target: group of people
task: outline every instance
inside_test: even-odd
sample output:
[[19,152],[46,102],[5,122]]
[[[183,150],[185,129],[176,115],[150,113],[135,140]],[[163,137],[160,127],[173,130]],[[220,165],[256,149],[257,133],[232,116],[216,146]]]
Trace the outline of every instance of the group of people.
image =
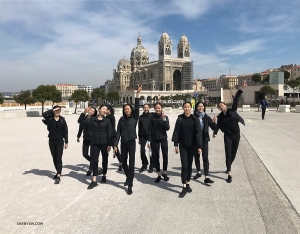
[[[151,174],[155,168],[157,173],[157,177],[154,183],[159,183],[162,179],[166,181],[170,180],[167,174],[168,164],[168,138],[167,133],[170,129],[169,119],[165,114],[163,110],[162,104],[158,102],[154,106],[154,113],[150,112],[149,104],[144,104],[143,109],[143,114],[139,116],[139,97],[142,87],[139,85],[137,89],[134,108],[129,104],[123,105],[123,114],[119,120],[116,129],[116,123],[113,106],[102,104],[98,110],[93,107],[87,108],[80,116],[78,120],[79,126],[79,130],[77,136],[77,142],[80,142],[80,138],[83,131],[82,154],[89,162],[89,168],[86,175],[89,176],[93,174],[92,180],[87,189],[92,189],[97,186],[97,175],[102,174],[101,183],[106,183],[106,179],[108,163],[108,153],[112,149],[119,162],[119,171],[124,170],[126,177],[124,186],[127,186],[127,194],[131,196],[133,184],[136,149],[136,139],[140,145],[140,153],[142,166],[139,172],[147,171]],[[205,104],[201,101],[196,104],[194,113],[190,102],[185,102],[182,107],[184,114],[178,115],[172,137],[174,144],[174,150],[176,154],[180,153],[181,167],[181,177],[183,188],[178,197],[183,197],[188,193],[192,192],[190,182],[192,175],[192,165],[194,157],[197,170],[197,172],[193,179],[199,179],[201,176],[200,163],[200,157],[202,153],[205,177],[204,184],[211,184],[215,182],[209,178],[209,169],[208,144],[210,140],[209,128],[213,129],[213,137],[216,137],[219,129],[224,133],[224,139],[226,159],[226,172],[228,175],[227,182],[232,183],[231,166],[235,158],[239,144],[240,136],[239,122],[245,124],[243,119],[238,115],[237,111],[238,99],[247,85],[245,81],[235,96],[232,107],[228,108],[224,102],[219,102],[218,107],[221,112],[219,115],[212,118],[205,113]],[[52,110],[49,110],[43,113],[44,121],[49,132],[49,147],[53,158],[53,162],[57,173],[54,177],[55,184],[59,184],[62,170],[62,160],[63,148],[67,149],[68,145],[68,128],[65,119],[60,114],[62,109],[58,106],[54,106]],[[161,149],[163,162],[161,174],[159,150]],[[100,151],[102,156],[102,168],[98,170],[99,159]],[[149,161],[146,154],[146,146],[151,153]],[[136,128],[138,125],[138,134],[136,134]],[[120,150],[118,147],[120,140]]]

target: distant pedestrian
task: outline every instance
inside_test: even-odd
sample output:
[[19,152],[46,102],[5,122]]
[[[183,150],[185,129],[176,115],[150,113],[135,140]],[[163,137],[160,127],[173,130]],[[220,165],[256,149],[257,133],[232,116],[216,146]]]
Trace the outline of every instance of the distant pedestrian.
[[53,109],[47,111],[42,114],[46,122],[47,126],[49,141],[49,146],[53,160],[54,165],[57,173],[54,177],[55,181],[55,184],[59,184],[62,170],[62,161],[63,149],[67,149],[68,147],[68,127],[64,117],[60,116],[61,111],[61,107],[59,106],[54,106]]
[[[90,176],[92,172],[93,169],[92,164],[92,155],[91,157],[92,151],[92,138],[91,140],[92,134],[91,125],[89,119],[92,117],[97,115],[97,111],[95,107],[89,107],[84,110],[84,112],[79,116],[78,123],[80,124],[77,136],[77,141],[79,144],[82,131],[83,133],[82,156],[83,155],[90,163],[86,176]],[[89,152],[90,150],[90,154],[89,156]]]
[[[240,88],[235,96],[232,106],[232,108],[228,108],[224,102],[219,102],[218,107],[221,112],[217,118],[217,128],[214,132],[213,137],[216,136],[219,129],[224,133],[224,139],[226,159],[226,165],[227,169],[226,172],[228,175],[227,183],[231,183],[232,181],[231,166],[236,156],[239,144],[240,138],[240,129],[238,124],[240,121],[243,125],[245,123],[241,116],[238,115],[237,110],[238,105],[238,101],[244,89],[247,85],[245,80],[243,84]],[[216,120],[215,116],[214,119]]]
[[266,112],[266,108],[270,107],[269,106],[267,101],[265,100],[261,100],[260,103],[262,111],[262,120],[264,120],[265,112]]

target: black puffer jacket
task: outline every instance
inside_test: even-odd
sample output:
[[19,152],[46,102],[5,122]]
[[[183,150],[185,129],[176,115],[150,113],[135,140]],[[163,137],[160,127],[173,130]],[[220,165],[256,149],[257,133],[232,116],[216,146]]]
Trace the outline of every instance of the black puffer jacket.
[[[194,143],[197,148],[202,148],[203,141],[202,138],[202,131],[201,129],[199,120],[193,115],[191,115],[192,118],[194,122],[193,132],[190,133],[193,134]],[[183,115],[185,114],[180,114],[177,119],[172,137],[172,141],[174,142],[174,146],[178,146],[178,143],[182,145],[184,145],[184,138],[183,140],[180,134],[182,129],[181,128],[182,121],[185,116]]]
[[138,123],[138,135],[139,139],[142,137],[148,138],[149,132],[149,127],[150,119],[152,118],[153,114],[154,113],[147,112],[149,113],[144,113],[141,115],[140,115]]
[[[203,142],[207,142],[210,141],[209,131],[209,127],[213,130],[211,131],[215,131],[216,127],[217,127],[216,123],[213,123],[211,117],[208,115],[206,113],[202,120],[204,125],[204,127],[202,131],[203,137]],[[194,115],[197,119],[198,117],[199,123],[200,125],[200,121],[199,118],[195,113]]]
[[163,120],[162,116],[155,113],[154,113],[149,123],[149,132],[148,139],[149,141],[156,140],[160,140],[167,139],[167,132],[170,128],[169,121],[168,117],[166,115],[166,120]]
[[86,140],[91,140],[92,133],[91,126],[91,122],[90,122],[87,114],[82,113],[79,118],[78,120],[79,126],[78,135],[77,133],[77,138],[80,138],[83,131],[83,138]]
[[89,119],[91,125],[92,133],[92,140],[93,144],[106,145],[111,145],[112,128],[111,123],[109,119],[105,117],[101,120],[98,120],[98,116],[96,116]]
[[124,107],[123,110],[123,115],[119,120],[117,128],[116,138],[114,144],[114,146],[117,146],[120,139],[121,137],[121,143],[123,144],[128,143],[137,139],[136,129],[137,121],[138,123],[139,111],[139,98],[135,98],[135,106],[134,111],[132,107],[132,113],[128,118],[124,112]]
[[114,115],[110,115],[106,117],[110,120],[112,127],[112,132],[111,141],[111,145],[112,147],[116,139],[116,134],[115,123],[116,125],[115,117]]
[[42,115],[46,121],[47,125],[47,130],[49,131],[48,138],[54,140],[60,140],[64,139],[66,144],[68,143],[68,127],[64,117],[60,116],[59,115],[59,119],[57,122],[54,118],[54,114],[52,109],[43,113]]

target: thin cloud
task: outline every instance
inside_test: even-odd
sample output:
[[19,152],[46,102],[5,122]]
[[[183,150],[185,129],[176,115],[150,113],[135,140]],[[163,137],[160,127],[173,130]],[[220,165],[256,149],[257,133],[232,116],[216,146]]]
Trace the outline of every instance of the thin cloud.
[[260,40],[259,39],[255,40],[251,40],[240,43],[233,45],[229,46],[225,46],[217,45],[217,49],[218,53],[222,54],[231,55],[242,55],[253,52],[258,51],[260,51],[264,49],[264,40]]

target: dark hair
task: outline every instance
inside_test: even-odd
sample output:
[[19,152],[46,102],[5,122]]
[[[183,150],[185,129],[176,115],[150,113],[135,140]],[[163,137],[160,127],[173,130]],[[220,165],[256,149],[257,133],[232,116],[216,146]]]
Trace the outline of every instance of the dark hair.
[[222,104],[226,105],[225,102],[220,101],[219,103],[218,101],[217,107],[219,107],[219,104],[224,103]]
[[94,114],[91,116],[96,116],[97,114],[97,109],[95,107],[91,106],[92,107],[89,107],[94,109]]
[[60,108],[61,110],[61,107],[57,105],[56,105],[52,107],[54,108],[52,109]]
[[106,107],[108,106],[105,104],[101,104],[99,108],[97,109],[100,109],[105,106]]
[[150,109],[150,105],[147,103],[146,102],[143,106],[143,108],[147,105]]
[[125,110],[124,110],[126,106],[129,106],[131,110],[131,113],[133,116],[134,112],[134,108],[129,104],[125,104],[123,107],[123,116],[126,116]]
[[206,112],[206,104],[204,102],[200,101],[198,101],[195,106],[194,114],[196,114],[198,105],[201,104],[203,104],[204,108],[204,112]]
[[187,101],[185,101],[182,106],[183,108],[184,106],[184,105],[188,103],[190,106],[191,108],[192,106],[191,102]]
[[114,116],[114,108],[110,105],[106,105],[108,110],[110,110],[112,116],[113,114]]
[[160,105],[161,108],[163,108],[162,104],[160,102],[156,102],[154,106],[155,109],[156,105]]

